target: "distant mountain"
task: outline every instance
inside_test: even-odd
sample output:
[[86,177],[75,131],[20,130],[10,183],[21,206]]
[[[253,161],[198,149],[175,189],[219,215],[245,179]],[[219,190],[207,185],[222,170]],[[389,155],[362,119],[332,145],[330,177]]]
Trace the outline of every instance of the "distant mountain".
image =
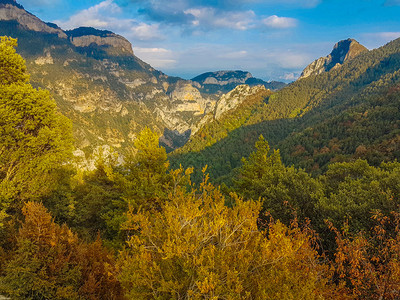
[[78,51],[88,54],[91,56],[96,56],[96,58],[105,58],[108,56],[134,56],[131,43],[123,37],[114,33],[110,31],[104,30],[99,30],[89,27],[80,27],[69,31],[66,31],[66,33],[72,43],[72,44],[76,46]]
[[340,67],[343,63],[354,58],[360,54],[369,50],[355,40],[350,38],[345,40],[340,41],[334,45],[332,52],[328,56],[319,58],[305,68],[302,73],[299,79],[300,79],[330,71],[331,69]]
[[194,82],[198,83],[197,87],[204,93],[220,93],[218,94],[226,93],[234,89],[239,85],[246,84],[251,87],[259,85],[262,85],[266,88],[272,90],[278,90],[286,86],[286,83],[274,81],[270,82],[266,82],[260,79],[253,77],[251,73],[244,71],[237,70],[235,71],[225,71],[207,72],[197,76],[190,80]]
[[[232,109],[218,103],[221,96],[243,82],[241,78],[226,85],[203,85],[196,81],[185,80],[177,77],[171,77],[155,69],[135,56],[130,42],[123,37],[110,31],[86,27],[65,31],[55,24],[44,22],[24,9],[21,5],[12,0],[0,0],[0,34],[18,38],[18,51],[26,60],[32,84],[49,90],[54,97],[61,111],[73,121],[77,149],[76,154],[83,157],[103,149],[113,149],[122,154],[129,147],[139,131],[147,126],[163,135],[159,142],[170,151],[185,144],[190,137],[215,114],[215,110],[219,107],[219,111],[226,111]],[[252,86],[261,84],[273,89],[285,84],[280,83],[274,85],[258,80],[247,74],[245,81]],[[220,76],[218,80],[222,80],[224,76]]]
[[77,150],[76,155],[84,156],[100,150],[112,148],[122,153],[132,142],[139,131],[147,126],[161,134],[166,133],[161,142],[171,150],[184,144],[191,134],[195,132],[208,113],[213,113],[219,96],[210,93],[204,94],[197,88],[195,83],[175,77],[170,77],[155,69],[134,55],[131,44],[123,37],[112,32],[85,27],[64,31],[55,24],[44,22],[24,9],[21,5],[11,0],[0,0],[0,34],[18,38],[18,52],[26,59],[28,71],[31,75],[31,81],[34,86],[48,89],[56,100],[61,111],[73,121]]
[[303,168],[315,174],[323,172],[331,162],[352,160],[356,158],[362,158],[374,165],[379,165],[382,161],[400,160],[400,72],[400,38],[378,49],[369,51],[363,50],[351,59],[344,56],[342,65],[327,71],[298,80],[275,93],[262,97],[246,106],[239,105],[225,118],[205,124],[190,140],[184,147],[172,153],[170,157],[173,166],[181,164],[186,167],[191,166],[198,168],[207,165],[214,167],[208,169],[212,178],[228,182],[233,170],[240,165],[240,158],[248,156],[254,149],[254,144],[261,133],[273,148],[279,148],[283,159],[286,164]]

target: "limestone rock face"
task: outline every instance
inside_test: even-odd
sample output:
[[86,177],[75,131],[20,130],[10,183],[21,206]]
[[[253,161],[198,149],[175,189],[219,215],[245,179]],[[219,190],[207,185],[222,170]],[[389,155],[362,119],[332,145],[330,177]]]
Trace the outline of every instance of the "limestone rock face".
[[202,100],[202,97],[199,91],[199,90],[189,83],[182,81],[178,83],[176,87],[171,94],[172,101],[173,100],[178,100],[190,102],[197,102],[198,100]]
[[52,27],[48,25],[35,16],[29,13],[23,9],[18,6],[11,4],[5,4],[0,2],[0,21],[17,21],[21,25],[27,29],[38,32],[43,32],[53,34],[57,34],[61,38],[67,38],[67,36],[61,29]]
[[354,58],[363,52],[368,51],[368,49],[363,46],[353,39],[347,39],[336,43],[332,51],[328,56],[319,58],[306,67],[303,71],[299,79],[305,78],[314,75],[318,75],[324,72],[328,72],[332,69],[339,67],[345,62]]
[[135,54],[133,52],[131,43],[127,40],[121,36],[115,34],[111,34],[113,35],[103,37],[94,35],[88,35],[76,37],[71,37],[70,39],[73,44],[77,47],[88,47],[93,44],[100,46],[107,46],[115,48],[121,51],[122,53],[131,55]]
[[192,134],[198,130],[197,123],[201,121],[208,113],[213,111],[216,101],[210,98],[204,98],[196,87],[184,80],[178,82],[172,91],[168,100],[164,105],[157,104],[156,113],[167,125],[167,127],[172,128],[181,134],[190,131]]
[[[137,134],[146,126],[164,136],[160,140],[171,150],[183,145],[200,127],[239,105],[247,95],[252,94],[252,88],[243,85],[231,93],[227,93],[242,82],[253,79],[250,73],[241,71],[221,71],[204,78],[204,82],[216,82],[215,88],[205,92],[203,83],[168,76],[156,70],[135,56],[132,50],[132,45],[124,38],[112,32],[88,27],[82,27],[64,32],[57,25],[44,22],[24,10],[22,6],[11,0],[0,0],[0,24],[0,35],[5,35],[9,32],[15,32],[18,39],[19,50],[26,60],[28,70],[31,76],[31,82],[36,86],[49,90],[59,106],[61,112],[73,121],[76,147],[81,150],[77,155],[95,153],[99,147],[108,146],[123,155],[125,150],[131,146]],[[217,110],[215,110],[217,101],[219,101]],[[227,94],[218,100],[223,93]]]
[[218,101],[216,105],[215,112],[215,119],[218,119],[226,112],[235,108],[239,105],[249,96],[257,93],[263,90],[267,89],[263,86],[259,86],[251,87],[247,85],[239,85],[235,89],[228,93],[223,95]]

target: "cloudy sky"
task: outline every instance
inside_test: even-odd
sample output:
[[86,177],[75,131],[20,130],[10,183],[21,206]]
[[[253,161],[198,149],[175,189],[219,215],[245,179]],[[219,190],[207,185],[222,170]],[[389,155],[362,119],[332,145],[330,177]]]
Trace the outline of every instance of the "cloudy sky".
[[28,10],[44,20],[56,23],[65,30],[81,26],[90,26],[100,29],[107,29],[122,35],[131,41],[136,55],[167,74],[183,77],[188,79],[206,71],[227,70],[245,70],[262,79],[292,81],[299,75],[304,67],[316,58],[329,54],[333,46],[337,41],[351,37],[356,39],[368,48],[376,48],[400,36],[400,0],[160,0],[16,0]]

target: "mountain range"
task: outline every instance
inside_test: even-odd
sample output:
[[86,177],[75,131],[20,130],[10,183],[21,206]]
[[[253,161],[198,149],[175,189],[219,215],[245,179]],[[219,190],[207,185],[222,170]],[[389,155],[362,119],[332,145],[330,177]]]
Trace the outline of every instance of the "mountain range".
[[353,39],[342,40],[335,44],[331,53],[316,60],[306,67],[298,80],[288,85],[278,82],[265,82],[244,71],[220,71],[204,73],[189,80],[169,76],[155,69],[135,56],[129,41],[113,32],[84,27],[66,31],[51,23],[46,23],[24,10],[22,6],[11,0],[0,0],[0,34],[18,38],[19,45],[18,50],[26,60],[33,86],[49,89],[61,111],[73,121],[77,149],[74,154],[88,163],[87,158],[94,153],[116,151],[123,155],[141,129],[147,126],[161,134],[160,143],[171,153],[169,158],[173,166],[195,166],[199,171],[205,164],[212,165],[209,171],[213,178],[222,181],[229,180],[243,157],[247,157],[254,149],[254,144],[261,133],[273,148],[279,148],[284,162],[317,174],[323,173],[331,162],[364,158],[375,166],[384,161],[400,158],[399,135],[399,99],[400,39],[370,51]]
[[382,162],[400,159],[400,120],[399,104],[400,100],[400,39],[395,40],[379,48],[370,51],[354,40],[348,39],[336,44],[328,56],[316,60],[306,67],[301,78],[275,93],[266,95],[258,94],[247,103],[238,106],[220,119],[208,123],[192,136],[187,144],[173,153],[170,157],[173,166],[180,164],[197,168],[207,165],[211,166],[208,170],[212,177],[228,183],[235,171],[241,164],[240,158],[249,156],[259,136],[263,135],[272,147],[279,150],[285,164],[303,168],[307,171],[317,175],[325,172],[330,163],[340,161],[349,161],[360,158],[365,159],[371,164],[377,166]]
[[122,154],[132,143],[137,133],[147,126],[161,134],[160,142],[170,151],[183,145],[209,118],[217,109],[221,111],[220,96],[244,82],[240,76],[246,74],[252,86],[260,84],[272,89],[277,89],[286,85],[278,82],[268,83],[252,77],[250,73],[244,72],[218,72],[235,79],[227,84],[208,84],[195,80],[185,80],[181,78],[169,76],[155,69],[135,56],[130,42],[123,37],[112,32],[85,27],[64,31],[55,24],[45,22],[28,12],[20,5],[12,0],[0,0],[0,35],[6,35],[18,39],[18,52],[26,59],[28,71],[31,75],[31,81],[34,86],[48,89],[55,99],[61,111],[73,121],[77,149],[75,154],[85,159],[94,152],[115,150]]

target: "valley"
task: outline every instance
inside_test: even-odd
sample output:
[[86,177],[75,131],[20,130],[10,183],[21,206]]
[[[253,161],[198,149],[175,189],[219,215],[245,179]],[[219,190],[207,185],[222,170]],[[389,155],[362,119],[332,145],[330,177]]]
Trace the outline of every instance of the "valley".
[[[386,1],[381,5],[357,0],[357,17],[348,18],[353,2],[344,9],[326,1],[295,2],[269,1],[143,1],[95,0],[93,6],[80,1],[24,2],[41,14],[50,13],[55,23],[43,21],[14,0],[0,0],[0,299],[110,300],[163,299],[261,299],[400,299],[400,40],[398,32],[359,33],[352,26],[392,28],[400,8],[396,1]],[[336,38],[338,31],[352,32],[368,44],[385,39],[378,48],[367,47],[353,38],[340,37],[321,57],[314,55],[313,48],[326,49],[327,31]],[[262,80],[256,74],[268,74],[278,80]],[[271,7],[288,16],[269,15]],[[151,64],[137,57],[147,54]],[[390,22],[377,18],[380,11]],[[166,74],[182,74],[190,80]],[[192,70],[187,71],[188,52]]]

